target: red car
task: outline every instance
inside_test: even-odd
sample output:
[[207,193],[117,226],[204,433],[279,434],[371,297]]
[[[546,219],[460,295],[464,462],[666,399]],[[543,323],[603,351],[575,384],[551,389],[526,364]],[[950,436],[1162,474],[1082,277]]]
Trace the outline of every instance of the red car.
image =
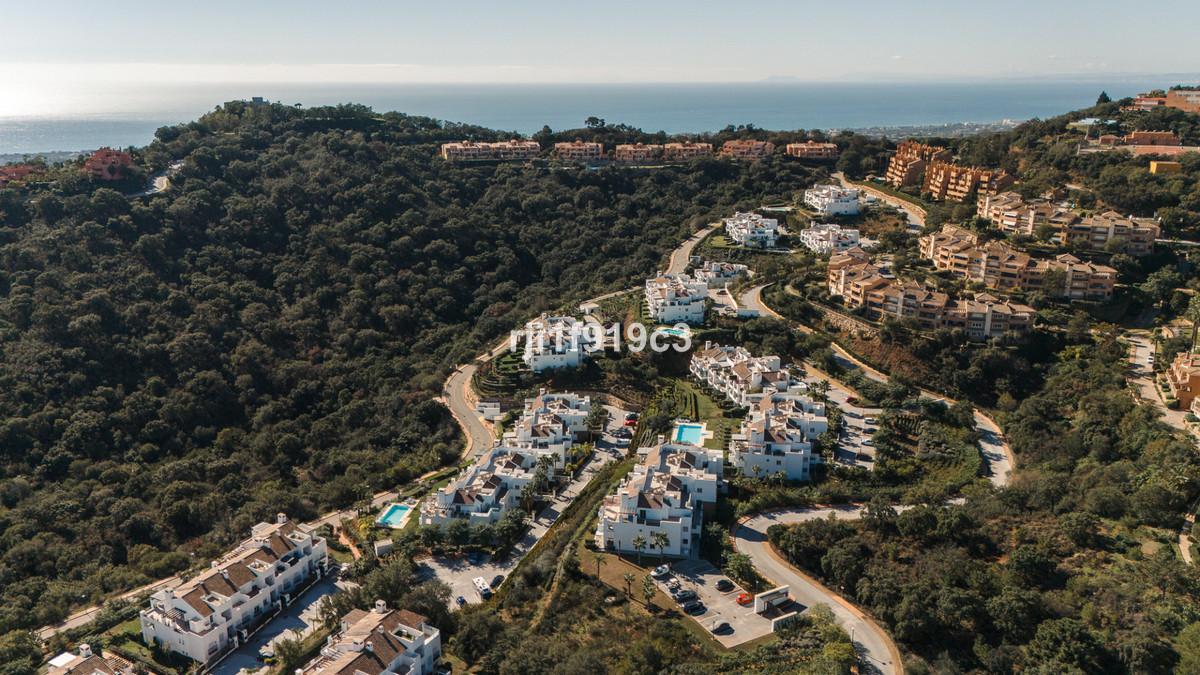
[[859,401],[860,400],[856,397],[852,396],[847,398],[846,402],[851,405],[856,405]]
[[745,606],[753,605],[754,599],[752,595],[748,593],[742,593],[737,596],[736,601],[738,605]]

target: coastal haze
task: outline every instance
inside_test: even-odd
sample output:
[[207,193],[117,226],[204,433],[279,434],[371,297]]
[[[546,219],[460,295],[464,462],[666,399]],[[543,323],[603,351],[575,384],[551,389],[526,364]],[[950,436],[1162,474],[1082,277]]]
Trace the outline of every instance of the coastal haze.
[[370,106],[379,111],[396,111],[529,134],[547,125],[556,130],[580,127],[588,115],[648,130],[681,133],[716,131],[729,125],[749,124],[766,129],[841,129],[1023,120],[1090,105],[1102,89],[1115,98],[1133,95],[1164,81],[1162,75],[1131,78],[923,83],[865,82],[828,83],[783,81],[714,84],[276,84],[128,85],[82,88],[57,98],[47,90],[44,111],[0,118],[0,155],[84,150],[104,146],[141,146],[151,141],[156,128],[191,121],[223,102],[257,96],[289,104],[322,105],[352,102]]

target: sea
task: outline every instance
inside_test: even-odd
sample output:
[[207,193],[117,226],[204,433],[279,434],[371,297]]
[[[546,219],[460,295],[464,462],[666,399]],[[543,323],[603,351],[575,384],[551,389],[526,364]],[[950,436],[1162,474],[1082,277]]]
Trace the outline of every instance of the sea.
[[770,82],[718,84],[291,84],[145,84],[47,93],[45,113],[0,118],[0,155],[86,150],[104,146],[139,146],[148,143],[158,127],[191,121],[225,101],[261,96],[272,101],[309,106],[351,102],[368,105],[378,111],[395,111],[528,134],[548,126],[556,130],[579,128],[590,115],[654,132],[683,133],[717,131],[727,126],[751,124],[762,129],[845,129],[946,124],[968,122],[985,123],[1051,116],[1093,104],[1103,89],[1114,99],[1174,83],[1151,76],[1064,80],[994,81],[917,83],[873,82]]

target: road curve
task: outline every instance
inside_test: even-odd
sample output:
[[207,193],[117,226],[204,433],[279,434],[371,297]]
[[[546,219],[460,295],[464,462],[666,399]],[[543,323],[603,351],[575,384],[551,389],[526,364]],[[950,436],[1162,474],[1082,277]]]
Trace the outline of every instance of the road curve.
[[758,514],[740,521],[733,533],[733,543],[736,550],[750,557],[757,571],[776,585],[787,585],[793,599],[808,608],[821,603],[829,606],[846,631],[850,634],[861,661],[866,667],[865,672],[904,673],[901,656],[894,642],[882,627],[854,605],[787,562],[776,552],[767,539],[767,529],[774,524],[793,524],[832,516],[838,519],[854,520],[861,517],[862,506],[846,505],[826,508],[794,508]]

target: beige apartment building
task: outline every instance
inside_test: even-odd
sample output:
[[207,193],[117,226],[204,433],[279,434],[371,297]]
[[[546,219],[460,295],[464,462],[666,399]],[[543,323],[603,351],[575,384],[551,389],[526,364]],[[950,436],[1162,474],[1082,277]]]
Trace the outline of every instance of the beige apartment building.
[[[1013,291],[1044,291],[1056,297],[1064,297],[1071,300],[1107,300],[1111,298],[1117,274],[1114,268],[1083,261],[1066,253],[1049,260],[1035,258],[1001,241],[980,242],[977,234],[949,224],[942,231],[922,236],[919,241],[922,256],[932,261],[936,269],[943,270],[966,280],[982,284],[991,289]],[[1062,289],[1044,289],[1047,275],[1062,275]]]
[[1136,218],[1122,215],[1112,210],[1100,214],[1089,216],[1079,221],[1071,223],[1061,231],[1062,243],[1068,246],[1080,246],[1095,250],[1104,249],[1111,240],[1118,239],[1124,242],[1123,251],[1136,256],[1146,255],[1152,252],[1156,239],[1160,236],[1161,229],[1157,221],[1149,218]]
[[442,144],[440,154],[443,159],[455,161],[521,160],[536,158],[541,150],[540,144],[531,140],[512,140],[496,142],[476,142],[466,140]]
[[638,143],[634,144],[618,144],[613,151],[612,157],[613,161],[628,163],[642,163],[661,160],[663,156],[663,146],[659,144],[649,144]]
[[1172,396],[1178,400],[1181,408],[1186,409],[1192,406],[1200,393],[1200,353],[1180,352],[1176,357],[1165,374]]
[[825,142],[818,142],[811,140],[804,143],[791,143],[786,145],[786,154],[799,159],[814,160],[836,160],[839,155],[838,147],[835,143]]
[[933,146],[913,141],[903,141],[898,147],[896,153],[890,160],[885,176],[886,182],[897,188],[921,184],[927,167],[930,162],[950,159],[951,155],[950,151],[943,147]]
[[995,195],[985,194],[979,195],[977,203],[977,216],[986,219],[1003,232],[1031,236],[1042,226],[1051,226],[1056,232],[1061,232],[1068,225],[1079,220],[1079,216],[1071,211],[1044,200],[1027,201],[1016,192],[1003,192]]
[[972,193],[985,194],[997,194],[1012,185],[1016,181],[1004,171],[965,166],[942,161],[932,161],[926,169],[921,192],[928,193],[934,200],[963,201]]
[[1164,101],[1164,105],[1191,113],[1200,113],[1200,90],[1186,89],[1172,89],[1167,92],[1167,95]]
[[684,161],[702,157],[709,157],[713,155],[713,145],[710,143],[706,143],[686,141],[663,144],[663,157],[664,161]]
[[866,316],[875,321],[887,319],[915,321],[922,330],[961,329],[972,339],[981,340],[1001,336],[1007,333],[1024,334],[1031,330],[1036,312],[1030,307],[998,298],[989,294],[978,294],[972,299],[954,298],[947,294],[929,289],[916,281],[896,279],[884,269],[871,263],[862,249],[853,249],[832,257],[829,264],[828,281],[830,294],[841,296],[847,306],[854,308],[862,307]]
[[766,141],[744,139],[727,141],[723,144],[719,156],[741,160],[759,160],[772,154],[775,148],[774,144]]
[[1034,236],[1039,227],[1048,226],[1053,230],[1052,240],[1063,245],[1098,250],[1106,248],[1110,241],[1117,239],[1123,242],[1122,250],[1132,255],[1141,256],[1151,253],[1156,239],[1160,236],[1161,228],[1156,220],[1123,216],[1115,211],[1084,217],[1070,210],[1044,200],[1026,200],[1014,192],[1005,192],[997,195],[980,195],[977,204],[977,216],[988,220],[999,229],[1007,233]]
[[1175,133],[1168,131],[1134,131],[1125,135],[1122,140],[1125,145],[1164,146],[1182,146],[1181,140]]
[[555,155],[559,160],[579,162],[599,161],[604,155],[603,145],[598,142],[587,142],[577,139],[571,142],[563,142],[555,143],[554,150]]

